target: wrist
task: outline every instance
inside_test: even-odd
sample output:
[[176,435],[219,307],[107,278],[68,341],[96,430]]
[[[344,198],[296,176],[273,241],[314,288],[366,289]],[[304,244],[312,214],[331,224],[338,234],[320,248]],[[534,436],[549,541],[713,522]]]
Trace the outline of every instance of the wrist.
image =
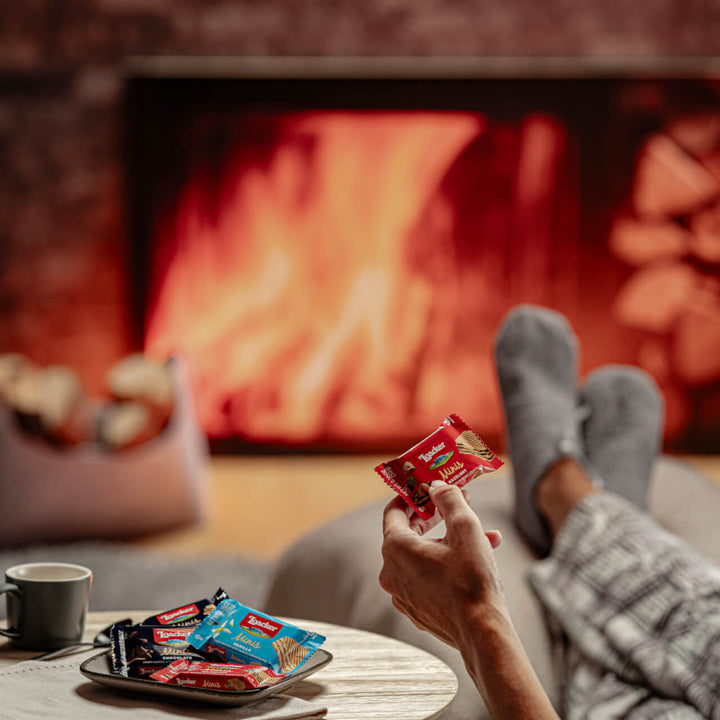
[[457,634],[459,641],[458,647],[465,661],[466,665],[475,667],[484,665],[493,657],[504,648],[519,641],[503,597],[498,597],[486,601],[470,604],[460,615],[461,626]]
[[470,609],[465,618],[467,623],[459,648],[468,671],[483,698],[491,716],[500,720],[507,718],[550,718],[557,720],[557,716],[536,676],[512,622],[505,602],[480,603]]

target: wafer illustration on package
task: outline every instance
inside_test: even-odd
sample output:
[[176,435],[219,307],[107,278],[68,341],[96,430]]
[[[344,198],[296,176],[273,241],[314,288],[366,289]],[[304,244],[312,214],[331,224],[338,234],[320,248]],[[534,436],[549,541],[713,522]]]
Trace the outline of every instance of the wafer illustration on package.
[[305,658],[310,653],[309,649],[290,637],[283,637],[271,643],[277,654],[281,670],[284,674],[288,674],[301,664]]
[[401,495],[421,519],[429,519],[434,515],[435,509],[429,497],[429,486],[432,481],[439,480],[462,487],[479,475],[498,469],[503,463],[489,448],[481,438],[456,414],[448,415],[436,430],[400,456],[375,467],[376,471],[388,485]]

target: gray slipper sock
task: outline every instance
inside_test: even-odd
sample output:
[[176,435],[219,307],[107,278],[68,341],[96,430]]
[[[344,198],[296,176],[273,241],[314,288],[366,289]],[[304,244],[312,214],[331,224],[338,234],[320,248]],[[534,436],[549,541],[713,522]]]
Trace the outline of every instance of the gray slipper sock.
[[551,541],[550,532],[535,503],[535,485],[553,463],[563,457],[581,458],[580,432],[577,417],[577,339],[563,316],[546,308],[524,305],[510,312],[503,321],[495,339],[495,359],[505,415],[508,448],[513,468],[515,488],[515,520],[524,537],[537,552],[543,555],[549,552]]
[[663,400],[654,381],[641,369],[632,366],[610,365],[595,371],[588,376],[581,394],[582,402],[588,406],[589,414],[583,428],[587,458],[593,473],[598,476],[605,489],[621,495],[642,509],[646,508],[649,482],[654,462],[661,448],[664,408]]

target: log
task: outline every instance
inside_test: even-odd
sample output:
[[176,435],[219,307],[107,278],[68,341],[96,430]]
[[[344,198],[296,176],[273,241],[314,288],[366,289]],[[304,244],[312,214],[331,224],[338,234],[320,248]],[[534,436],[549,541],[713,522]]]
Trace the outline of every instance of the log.
[[615,299],[614,314],[623,325],[654,333],[666,334],[671,331],[675,322],[687,309],[701,284],[701,276],[689,265],[680,262],[670,263],[651,265],[634,273],[621,289]]
[[49,366],[45,368],[27,368],[13,384],[8,403],[15,413],[20,425],[26,432],[44,439],[54,444],[64,446],[93,441],[95,434],[95,407],[93,402],[85,396],[82,384],[77,374],[71,369],[60,366]]
[[32,369],[33,365],[27,357],[19,353],[5,353],[0,355],[0,399],[10,405],[10,399],[13,392],[13,387],[23,375]]
[[681,147],[687,152],[697,158],[703,158],[715,151],[720,143],[720,114],[713,111],[700,111],[695,113],[679,116],[667,123],[666,130],[667,134]]
[[671,221],[658,221],[652,220],[642,221],[628,218],[617,220],[613,225],[609,239],[609,246],[614,255],[630,265],[641,266],[649,263],[676,257],[681,257],[686,254],[693,238],[691,234],[679,224]]
[[163,430],[163,425],[159,423],[149,407],[141,402],[126,401],[112,403],[103,410],[99,424],[99,431],[98,435],[100,443],[109,450],[123,450],[139,446],[157,436]]
[[720,189],[718,182],[703,165],[687,153],[669,136],[662,134],[656,134],[646,142],[638,161],[633,192],[633,202],[637,214],[642,217],[662,218],[687,215],[697,211],[718,196]]
[[694,254],[702,260],[709,263],[720,263],[720,202],[691,217],[690,228],[694,234],[690,247]]
[[174,388],[172,374],[166,364],[153,360],[142,354],[135,354],[125,358],[114,366],[108,374],[108,386],[111,397],[119,403],[130,402],[142,404],[148,409],[153,418],[153,423],[161,428],[167,424],[173,409]]

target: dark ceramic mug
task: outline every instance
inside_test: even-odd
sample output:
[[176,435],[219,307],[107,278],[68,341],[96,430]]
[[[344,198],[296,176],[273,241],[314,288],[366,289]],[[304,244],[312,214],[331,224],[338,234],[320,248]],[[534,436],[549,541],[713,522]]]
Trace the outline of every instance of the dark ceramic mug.
[[16,648],[32,650],[51,650],[79,642],[82,638],[88,609],[92,580],[92,571],[80,565],[54,562],[40,562],[17,565],[5,570],[5,583],[0,584],[0,594],[7,593],[7,630],[0,629],[0,634],[10,638]]

